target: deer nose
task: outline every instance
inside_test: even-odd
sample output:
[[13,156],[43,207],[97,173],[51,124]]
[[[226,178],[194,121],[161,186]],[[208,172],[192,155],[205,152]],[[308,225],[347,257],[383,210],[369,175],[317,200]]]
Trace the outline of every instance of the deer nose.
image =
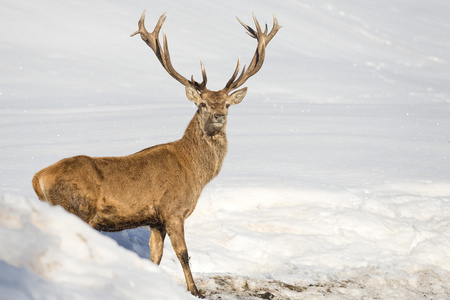
[[227,114],[220,114],[216,113],[215,115],[214,113],[214,116],[217,121],[217,122],[222,123],[225,121],[226,115]]

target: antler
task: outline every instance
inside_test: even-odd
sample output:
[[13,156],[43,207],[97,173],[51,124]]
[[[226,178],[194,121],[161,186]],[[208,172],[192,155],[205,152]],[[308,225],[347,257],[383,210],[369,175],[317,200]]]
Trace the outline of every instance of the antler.
[[166,18],[166,13],[163,14],[159,19],[152,33],[148,32],[145,27],[145,17],[146,11],[145,9],[138,23],[138,30],[131,35],[131,37],[137,34],[139,34],[144,41],[154,52],[160,62],[166,71],[174,78],[182,84],[186,86],[186,85],[190,84],[200,92],[206,89],[207,78],[205,68],[203,63],[201,59],[201,65],[203,81],[199,83],[193,79],[193,76],[191,76],[191,80],[188,80],[177,72],[173,67],[170,57],[166,35],[163,29],[163,49],[161,48],[161,44],[159,38],[159,33],[162,26]]
[[236,79],[240,66],[240,59],[239,57],[235,71],[223,90],[224,91],[229,92],[239,87],[245,83],[248,79],[259,71],[263,64],[265,56],[265,48],[270,41],[275,35],[282,26],[279,26],[277,19],[275,15],[273,17],[273,27],[269,34],[267,34],[268,30],[267,24],[265,24],[265,30],[263,33],[262,31],[254,13],[253,14],[253,19],[256,27],[256,31],[249,26],[244,23],[238,18],[237,19],[246,30],[248,31],[247,34],[256,39],[258,43],[254,56],[246,71],[245,64],[239,77]]

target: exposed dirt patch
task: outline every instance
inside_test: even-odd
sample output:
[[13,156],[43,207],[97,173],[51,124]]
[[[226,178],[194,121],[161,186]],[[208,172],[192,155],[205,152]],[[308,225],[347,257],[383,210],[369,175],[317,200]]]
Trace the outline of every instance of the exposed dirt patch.
[[209,278],[205,278],[198,280],[198,285],[204,296],[209,299],[303,299],[311,295],[324,296],[331,294],[339,294],[339,289],[344,289],[348,287],[348,283],[342,282],[334,283],[330,282],[326,283],[304,284],[291,284],[276,280],[252,279],[252,278],[236,276],[214,276]]
[[375,268],[360,268],[348,274],[341,274],[343,279],[326,279],[314,283],[301,281],[288,283],[271,279],[257,279],[244,276],[220,275],[214,275],[197,279],[197,285],[204,296],[208,299],[219,299],[223,300],[240,299],[250,299],[254,300],[261,299],[450,299],[450,279],[448,271],[440,274],[430,271],[420,271],[416,273],[405,274],[405,277],[395,278],[388,273],[383,273]]

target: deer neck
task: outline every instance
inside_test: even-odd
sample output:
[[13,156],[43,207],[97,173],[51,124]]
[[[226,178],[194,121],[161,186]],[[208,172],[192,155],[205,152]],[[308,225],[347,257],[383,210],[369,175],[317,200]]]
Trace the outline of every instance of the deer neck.
[[183,151],[191,163],[194,170],[198,177],[205,185],[216,176],[218,175],[221,169],[227,150],[226,123],[219,133],[213,136],[208,136],[201,127],[199,118],[197,113],[196,113],[187,127],[184,135],[180,141],[180,145],[184,148]]

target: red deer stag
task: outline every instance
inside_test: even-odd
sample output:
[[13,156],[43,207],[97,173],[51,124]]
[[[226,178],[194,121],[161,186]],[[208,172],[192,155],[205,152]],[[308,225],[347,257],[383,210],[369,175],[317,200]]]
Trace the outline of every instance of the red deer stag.
[[186,129],[183,137],[177,141],[148,148],[134,154],[123,157],[99,157],[77,156],[64,159],[36,173],[32,181],[33,187],[39,198],[53,205],[59,205],[82,219],[95,229],[103,231],[118,231],[148,225],[151,230],[150,242],[151,260],[158,265],[162,259],[164,239],[167,233],[183,269],[188,289],[192,294],[201,297],[192,277],[184,234],[184,221],[193,211],[204,186],[220,172],[227,149],[226,126],[229,106],[240,103],[246,94],[247,87],[230,93],[241,86],[262,67],[265,55],[265,48],[280,28],[275,15],[272,30],[268,33],[267,24],[264,33],[254,16],[256,31],[238,20],[247,30],[249,35],[257,40],[257,48],[253,58],[246,70],[245,66],[238,77],[240,66],[239,60],[232,76],[223,89],[219,91],[211,91],[206,88],[207,78],[203,62],[201,64],[203,82],[188,80],[177,72],[172,65],[165,33],[161,44],[159,33],[166,17],[164,13],[160,18],[153,32],[149,33],[144,26],[145,10],[138,23],[139,29],[130,36],[139,34],[156,55],[165,70],[185,87],[187,98],[196,104],[198,109]]

